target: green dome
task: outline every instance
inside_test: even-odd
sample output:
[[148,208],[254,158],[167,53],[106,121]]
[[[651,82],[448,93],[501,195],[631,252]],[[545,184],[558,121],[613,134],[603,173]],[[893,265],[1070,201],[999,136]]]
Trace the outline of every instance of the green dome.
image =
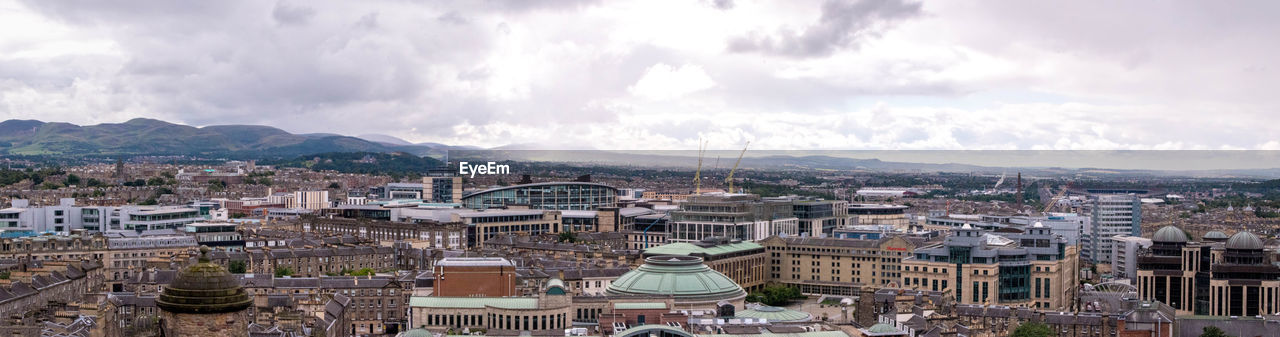
[[609,285],[605,292],[609,295],[640,295],[673,296],[677,302],[713,302],[721,300],[734,300],[744,298],[746,293],[740,286],[726,276],[707,267],[701,257],[687,256],[664,255],[646,258],[644,265],[621,276]]
[[176,277],[162,292],[156,300],[156,306],[166,312],[197,314],[234,312],[247,309],[253,301],[237,280],[228,270],[219,265],[211,263],[208,257],[209,247],[201,246],[201,254],[197,263],[180,271]]
[[884,323],[878,323],[871,326],[867,331],[871,333],[889,333],[900,332],[896,328],[891,325]]
[[1189,241],[1189,237],[1185,232],[1178,228],[1173,226],[1165,226],[1155,232],[1152,238],[1152,242],[1181,243],[1185,243]]
[[784,308],[769,306],[761,306],[754,308],[737,312],[736,311],[735,316],[741,318],[757,318],[766,319],[771,322],[807,321],[811,318],[810,314]]
[[1263,243],[1260,238],[1248,232],[1242,231],[1232,236],[1225,245],[1227,249],[1246,250],[1259,250],[1263,249]]
[[416,328],[405,331],[398,335],[398,337],[434,337],[432,333],[426,329],[420,328]]

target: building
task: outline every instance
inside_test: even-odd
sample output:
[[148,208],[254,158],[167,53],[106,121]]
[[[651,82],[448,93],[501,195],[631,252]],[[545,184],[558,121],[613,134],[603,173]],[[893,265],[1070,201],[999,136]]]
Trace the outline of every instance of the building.
[[23,199],[12,200],[12,207],[0,210],[0,229],[7,233],[13,231],[24,231],[32,234],[41,233],[67,234],[74,230],[82,230],[96,232],[151,230],[180,228],[184,225],[206,220],[200,209],[183,206],[144,206],[132,205],[116,207],[100,206],[76,206],[74,198],[63,198],[57,206],[29,207],[28,201]]
[[908,230],[910,222],[906,214],[907,206],[882,204],[849,204],[847,208],[847,214],[850,216],[849,225],[888,225],[900,230]]
[[245,240],[237,229],[238,225],[234,223],[211,223],[207,222],[190,224],[184,226],[184,232],[194,237],[197,244],[210,247],[215,249],[234,250],[243,250],[245,245]]
[[307,191],[295,191],[292,198],[289,199],[286,205],[287,208],[298,208],[312,210],[318,210],[330,207],[332,206],[329,197],[329,191],[325,190],[311,190]]
[[839,200],[796,200],[793,204],[793,212],[798,221],[799,235],[820,236],[830,236],[835,229],[847,226],[849,218],[847,201]]
[[888,237],[874,240],[801,237],[786,237],[774,236],[758,242],[765,247],[768,270],[768,281],[799,288],[803,294],[850,296],[857,295],[860,288],[864,286],[880,287],[896,284],[901,275],[901,263],[918,244],[899,236]]
[[461,198],[461,202],[465,208],[476,209],[501,208],[513,205],[520,205],[532,209],[561,210],[595,210],[602,207],[617,207],[617,189],[604,184],[585,182],[546,182],[500,187],[467,194]]
[[434,295],[444,297],[499,297],[516,296],[516,269],[512,262],[502,258],[490,257],[472,258],[464,257],[453,257],[439,260],[435,263],[433,271],[435,279]]
[[332,236],[347,235],[386,243],[400,241],[408,242],[419,248],[463,249],[468,241],[468,225],[458,222],[439,222],[425,219],[414,222],[404,222],[346,218],[329,218],[310,216],[305,216],[292,223],[292,231],[322,234]]
[[677,210],[671,212],[671,217],[668,227],[671,242],[695,242],[710,237],[722,237],[745,241],[753,241],[780,234],[799,235],[799,220],[795,217],[793,204],[790,200],[774,199],[762,200],[757,194],[719,194],[705,194],[692,197]]
[[956,303],[969,304],[992,304],[1062,310],[1069,308],[1075,300],[1075,289],[1079,284],[1077,279],[1078,259],[1076,247],[1068,245],[1062,237],[1054,235],[1048,227],[1037,224],[1020,233],[1002,233],[998,235],[967,226],[957,229],[941,243],[915,249],[913,255],[902,262],[902,286],[916,289],[949,292],[955,295]]
[[462,179],[460,176],[440,175],[430,175],[423,178],[422,199],[435,203],[462,203]]
[[1179,315],[1202,314],[1209,314],[1210,297],[1208,280],[1211,274],[1208,266],[1212,263],[1213,257],[1212,246],[1193,242],[1187,233],[1177,227],[1167,226],[1156,231],[1152,237],[1150,249],[1142,252],[1137,258],[1138,264],[1134,281],[1140,299],[1164,303],[1174,308]]
[[750,290],[758,289],[763,287],[767,278],[767,270],[765,247],[756,243],[731,240],[719,238],[709,238],[693,243],[680,242],[644,249],[642,256],[647,257],[665,255],[671,255],[694,256],[702,258],[705,264],[712,269],[727,276],[743,288]]
[[1210,315],[1223,316],[1252,317],[1280,312],[1280,267],[1272,263],[1271,253],[1264,249],[1263,241],[1251,233],[1242,231],[1232,235],[1223,247],[1221,254],[1215,254],[1211,267],[1211,277],[1209,281]]
[[1138,196],[1133,194],[1101,194],[1091,196],[1092,216],[1091,225],[1087,232],[1082,253],[1083,257],[1096,263],[1110,264],[1111,250],[1112,245],[1111,238],[1117,235],[1141,236],[1141,202]]
[[621,276],[610,285],[604,293],[610,297],[673,298],[671,310],[701,310],[714,312],[720,309],[722,303],[738,308],[742,308],[747,294],[740,286],[728,277],[709,268],[700,257],[690,256],[663,255],[647,257],[643,265]]
[[1120,279],[1134,280],[1137,276],[1138,257],[1141,251],[1148,249],[1153,245],[1152,240],[1144,238],[1125,235],[1119,235],[1112,238],[1113,246],[1111,250],[1112,272],[1113,277]]
[[500,331],[535,331],[541,336],[553,331],[558,335],[563,335],[565,329],[571,327],[574,317],[572,311],[572,297],[565,291],[562,280],[554,279],[549,281],[545,291],[534,297],[507,297],[473,296],[452,297],[446,296],[414,296],[409,301],[409,323],[411,327],[443,331],[447,330],[460,331],[464,329],[488,331],[487,335],[495,335]]
[[198,263],[183,269],[170,285],[166,287],[155,302],[161,313],[160,326],[163,336],[248,336],[249,308],[252,304],[252,299],[235,278],[223,267],[210,262],[208,255],[210,250],[206,247],[202,247]]

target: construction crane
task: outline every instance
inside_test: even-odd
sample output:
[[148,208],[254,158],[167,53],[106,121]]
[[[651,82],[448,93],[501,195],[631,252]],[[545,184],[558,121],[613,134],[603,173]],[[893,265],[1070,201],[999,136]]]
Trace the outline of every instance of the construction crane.
[[706,150],[707,142],[702,142],[699,147],[698,158],[697,170],[695,172],[694,183],[695,181],[695,194],[701,195],[701,192],[700,186],[701,182],[700,173],[703,160],[704,154]]
[[725,180],[728,185],[728,192],[732,194],[734,190],[733,185],[733,176],[741,161],[750,142],[749,141],[744,145],[744,149],[741,152],[735,164],[729,173]]

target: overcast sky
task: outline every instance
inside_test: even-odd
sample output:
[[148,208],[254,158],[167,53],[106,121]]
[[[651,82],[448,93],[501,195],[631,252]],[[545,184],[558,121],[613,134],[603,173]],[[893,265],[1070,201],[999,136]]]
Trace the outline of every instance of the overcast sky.
[[511,1],[18,1],[0,0],[0,119],[34,119],[89,124],[119,122],[142,116],[192,125],[265,124],[297,133],[386,134],[411,141],[486,146],[526,143],[565,148],[630,149],[696,149],[699,138],[710,140],[712,148],[733,149],[750,140],[754,149],[1280,149],[1280,68],[1279,2],[1117,1],[748,1],[744,0],[624,1],[529,0]]

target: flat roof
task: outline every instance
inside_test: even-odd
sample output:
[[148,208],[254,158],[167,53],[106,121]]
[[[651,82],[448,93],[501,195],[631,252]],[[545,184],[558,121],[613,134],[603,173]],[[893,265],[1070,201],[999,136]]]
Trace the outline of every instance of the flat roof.
[[662,302],[639,302],[637,303],[619,303],[615,304],[615,309],[626,310],[643,309],[647,310],[662,309],[667,309],[666,303]]
[[447,257],[438,261],[435,265],[444,266],[515,266],[512,262],[504,258],[494,257]]
[[685,255],[702,254],[712,256],[763,248],[763,246],[754,242],[742,242],[723,244],[707,247],[702,247],[691,243],[679,242],[649,248],[644,250],[644,254],[651,255]]
[[455,308],[480,309],[491,307],[503,309],[538,309],[538,301],[536,297],[448,297],[426,296],[415,296],[410,298],[409,307],[440,308],[440,309]]

